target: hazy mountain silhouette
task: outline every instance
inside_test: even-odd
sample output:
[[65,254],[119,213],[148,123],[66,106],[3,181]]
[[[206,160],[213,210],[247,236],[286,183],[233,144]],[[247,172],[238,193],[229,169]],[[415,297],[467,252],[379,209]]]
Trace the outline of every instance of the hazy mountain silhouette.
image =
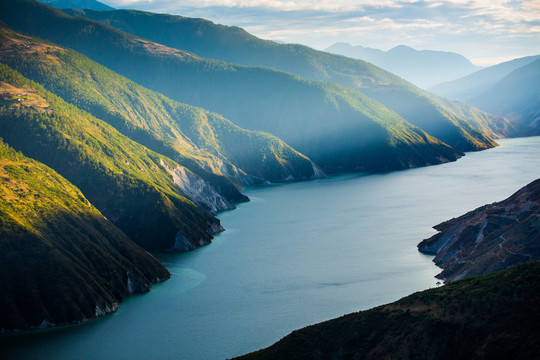
[[436,94],[447,98],[466,102],[471,99],[482,94],[513,71],[534,61],[540,57],[540,55],[536,56],[531,56],[520,58],[505,62],[477,71],[472,74],[456,80],[439,84],[432,87],[429,90]]
[[462,55],[456,53],[430,50],[419,50],[403,45],[397,46],[387,51],[371,48],[359,46],[352,46],[351,44],[340,42],[328,47],[325,51],[350,57],[370,62],[403,78],[422,88],[426,89],[439,83],[452,80],[457,79],[481,69],[481,67],[474,65]]
[[535,127],[540,127],[540,57],[534,61],[513,71],[480,95],[470,99],[470,103],[484,110],[507,118],[512,121]]

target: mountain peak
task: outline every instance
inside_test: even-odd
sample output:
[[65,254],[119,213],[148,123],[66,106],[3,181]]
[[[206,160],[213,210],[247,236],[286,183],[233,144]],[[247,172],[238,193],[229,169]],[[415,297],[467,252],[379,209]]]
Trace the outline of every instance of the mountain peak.
[[420,51],[406,45],[398,45],[387,51],[387,53],[394,52],[402,52],[406,51],[411,52],[416,52]]

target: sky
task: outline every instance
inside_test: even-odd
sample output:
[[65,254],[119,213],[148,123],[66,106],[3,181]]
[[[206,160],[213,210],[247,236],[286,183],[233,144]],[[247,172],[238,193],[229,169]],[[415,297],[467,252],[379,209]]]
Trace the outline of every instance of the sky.
[[410,1],[406,0],[209,0],[102,0],[101,2],[118,9],[127,8],[192,17],[204,18],[220,24],[238,26],[261,38],[288,43],[298,43],[322,50],[337,42],[342,42],[385,50],[400,45],[407,45],[419,50],[433,50],[459,52],[477,65],[487,66],[519,57],[540,54],[540,0],[457,0],[453,1],[437,0]]

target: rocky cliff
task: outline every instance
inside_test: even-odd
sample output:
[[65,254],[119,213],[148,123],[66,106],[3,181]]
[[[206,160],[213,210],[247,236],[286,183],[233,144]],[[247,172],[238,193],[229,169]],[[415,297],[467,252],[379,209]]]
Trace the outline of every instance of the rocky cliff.
[[481,207],[457,218],[449,220],[434,227],[439,233],[421,242],[418,247],[421,252],[436,255],[434,262],[444,270],[438,276],[448,282],[471,276],[483,274],[499,270],[540,257],[540,178],[521,189],[506,200]]

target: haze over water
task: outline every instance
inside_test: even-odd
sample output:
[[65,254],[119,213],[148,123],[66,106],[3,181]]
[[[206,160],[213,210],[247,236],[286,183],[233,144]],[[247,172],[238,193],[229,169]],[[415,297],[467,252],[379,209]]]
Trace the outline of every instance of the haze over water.
[[310,324],[396,300],[415,291],[437,286],[435,276],[439,271],[430,258],[417,252],[417,243],[435,233],[432,226],[485,204],[502,200],[540,176],[540,137],[499,141],[502,147],[469,154],[455,163],[376,175],[355,174],[312,181],[248,189],[244,192],[253,200],[219,216],[226,231],[218,236],[211,245],[189,253],[157,255],[174,276],[168,281],[154,287],[149,294],[129,298],[115,314],[82,326],[0,339],[0,358],[8,359],[222,359],[243,354],[270,345],[293,330]]

